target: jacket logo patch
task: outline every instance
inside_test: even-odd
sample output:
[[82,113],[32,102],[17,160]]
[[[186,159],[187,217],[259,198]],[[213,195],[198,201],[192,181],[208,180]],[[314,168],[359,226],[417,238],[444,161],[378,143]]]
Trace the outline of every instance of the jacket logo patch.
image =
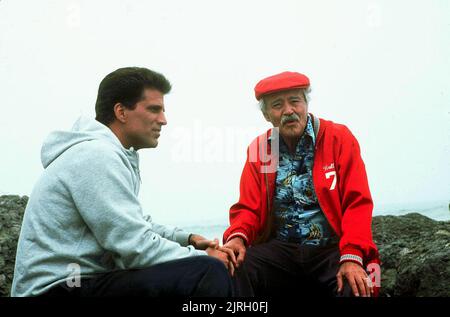
[[330,190],[334,190],[336,186],[337,180],[337,175],[335,170],[334,169],[334,163],[330,163],[332,164],[326,165],[323,168],[325,172],[325,176],[327,180],[328,179],[332,178],[332,182],[330,188]]

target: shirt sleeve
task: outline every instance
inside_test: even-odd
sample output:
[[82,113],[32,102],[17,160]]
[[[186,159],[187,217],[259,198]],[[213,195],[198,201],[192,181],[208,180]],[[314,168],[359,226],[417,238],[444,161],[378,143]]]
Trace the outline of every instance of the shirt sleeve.
[[191,233],[187,232],[182,229],[175,226],[165,225],[158,224],[152,221],[152,217],[151,216],[147,214],[148,215],[144,215],[144,219],[148,222],[151,223],[154,231],[164,238],[174,241],[178,243],[182,246],[186,246],[190,245],[188,240]]
[[[73,165],[69,166],[64,176],[63,180],[80,215],[95,237],[100,245],[106,250],[113,252],[117,255],[117,265],[122,269],[144,267],[172,260],[199,255],[207,255],[204,251],[196,250],[191,246],[185,247],[162,236],[159,232],[169,233],[150,223],[145,221],[141,206],[133,189],[133,181],[126,157],[109,148],[104,149],[96,144],[81,145]],[[174,231],[172,236],[177,236]]]

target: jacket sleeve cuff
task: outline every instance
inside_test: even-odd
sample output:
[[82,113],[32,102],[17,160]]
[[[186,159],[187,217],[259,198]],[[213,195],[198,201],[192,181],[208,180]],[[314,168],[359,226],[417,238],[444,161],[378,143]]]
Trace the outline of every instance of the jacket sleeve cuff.
[[236,237],[239,237],[243,239],[245,244],[248,245],[248,239],[247,235],[241,232],[235,232],[231,234],[230,234],[226,241],[227,242],[228,242],[232,239]]
[[345,262],[351,262],[356,263],[363,267],[363,259],[360,257],[355,255],[349,254],[345,254],[340,257],[340,264],[344,263]]
[[352,262],[360,264],[362,266],[364,266],[363,255],[362,251],[358,248],[354,246],[348,245],[341,250],[341,254],[340,263],[347,262]]
[[191,233],[181,230],[179,230],[175,232],[174,237],[175,241],[178,243],[182,246],[188,246],[189,244],[189,237],[191,234]]

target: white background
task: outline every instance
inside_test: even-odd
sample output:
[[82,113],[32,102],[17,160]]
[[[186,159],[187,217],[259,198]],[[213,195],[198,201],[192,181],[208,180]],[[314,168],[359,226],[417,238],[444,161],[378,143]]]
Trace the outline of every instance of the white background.
[[108,73],[120,67],[141,66],[161,72],[173,83],[173,91],[165,98],[168,123],[163,129],[158,148],[140,151],[142,183],[140,198],[145,209],[160,223],[226,223],[228,210],[238,197],[238,188],[246,147],[253,138],[270,127],[259,112],[252,88],[261,78],[286,70],[302,72],[310,77],[313,91],[309,111],[321,117],[346,124],[359,140],[366,165],[377,214],[387,204],[411,205],[447,201],[450,197],[450,140],[450,2],[446,0],[414,1],[377,1],[373,0],[333,1],[216,1],[212,0],[168,1],[36,1],[0,0],[0,174],[0,194],[29,195],[42,170],[40,151],[43,140],[50,131],[70,128],[80,114],[94,117],[94,106],[99,82]]

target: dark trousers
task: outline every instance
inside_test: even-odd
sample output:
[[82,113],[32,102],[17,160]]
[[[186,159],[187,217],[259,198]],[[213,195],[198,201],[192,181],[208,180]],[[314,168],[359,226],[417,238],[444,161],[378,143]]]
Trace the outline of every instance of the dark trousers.
[[[326,247],[304,246],[294,243],[284,242],[276,239],[272,239],[266,243],[247,248],[246,255],[243,264],[236,272],[233,281],[236,296],[285,296],[293,295],[327,297],[338,296],[336,275],[338,271],[340,255],[338,245],[334,244]],[[344,290],[342,296],[351,296],[351,289],[348,283],[344,283]]]
[[59,284],[41,296],[78,296],[85,297],[98,296],[102,297],[107,296],[148,296],[152,297],[161,296],[189,296],[198,297],[208,296],[215,297],[232,296],[233,289],[231,280],[228,271],[222,262],[214,258],[207,256],[196,256],[155,265],[147,268],[137,269],[123,270],[102,274],[94,278],[81,278],[80,287],[68,287],[65,282]]

